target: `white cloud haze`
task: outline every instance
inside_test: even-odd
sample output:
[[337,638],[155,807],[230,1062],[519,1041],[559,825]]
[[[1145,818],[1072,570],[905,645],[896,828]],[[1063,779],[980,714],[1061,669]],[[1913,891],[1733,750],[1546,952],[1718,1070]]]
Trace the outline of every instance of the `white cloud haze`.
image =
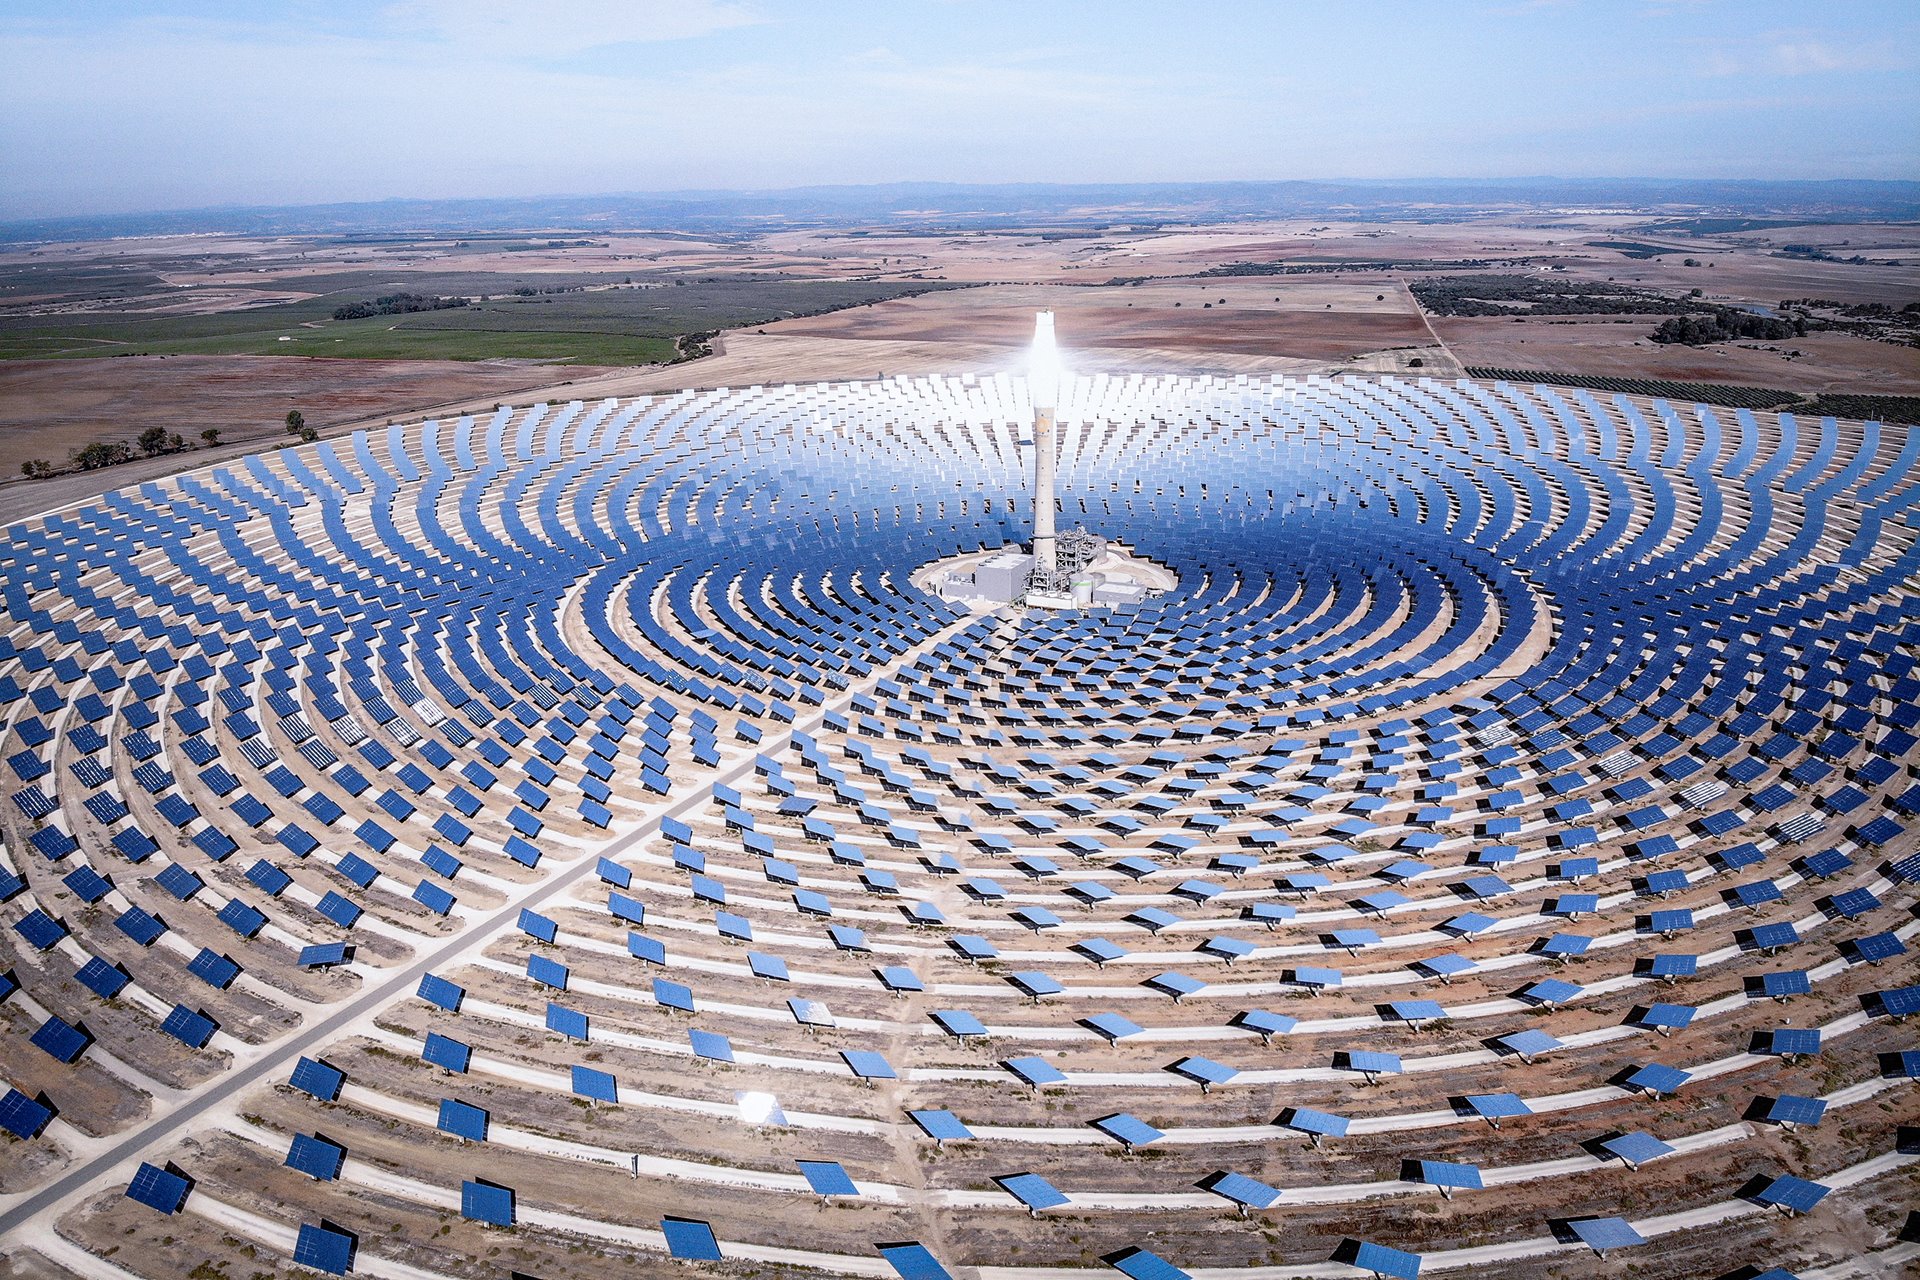
[[233,204],[887,182],[1114,181],[1452,176],[1913,177],[1920,168],[1920,8],[1901,4],[1683,3],[1432,4],[1377,0],[1334,4],[1070,2],[1039,6],[991,0],[901,0],[885,5],[779,0],[574,0],[547,4],[430,0],[259,6],[198,0],[76,6],[21,0],[0,12],[0,218]]

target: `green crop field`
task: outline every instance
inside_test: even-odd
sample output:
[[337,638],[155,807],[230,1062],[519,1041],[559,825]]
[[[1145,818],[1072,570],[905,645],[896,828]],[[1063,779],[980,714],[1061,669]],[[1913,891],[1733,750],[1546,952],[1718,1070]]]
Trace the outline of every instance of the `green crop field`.
[[364,320],[329,322],[318,328],[288,327],[172,338],[121,338],[104,335],[35,335],[0,332],[0,359],[88,358],[121,354],[205,354],[284,355],[354,359],[534,359],[583,364],[647,364],[668,361],[677,353],[673,338],[599,332],[412,330],[394,326],[395,317],[377,317]]
[[[21,297],[33,286],[61,286],[99,308],[62,314],[0,313],[0,359],[95,358],[124,354],[274,354],[366,359],[536,359],[583,364],[649,364],[672,359],[680,336],[816,314],[952,286],[937,283],[744,276],[691,279],[603,273],[510,275],[475,272],[418,272],[401,276],[356,270],[262,284],[315,292],[312,298],[199,315],[153,315],[148,301],[129,296],[116,308],[117,293],[146,281],[68,271],[11,277],[0,271],[0,288]],[[335,309],[400,290],[474,300],[465,308],[334,320]]]

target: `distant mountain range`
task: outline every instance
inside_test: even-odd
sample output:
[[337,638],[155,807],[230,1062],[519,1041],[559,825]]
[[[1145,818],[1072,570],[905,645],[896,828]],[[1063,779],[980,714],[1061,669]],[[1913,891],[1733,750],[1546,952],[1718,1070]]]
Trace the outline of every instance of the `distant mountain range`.
[[596,234],[639,229],[722,234],[801,226],[852,225],[969,230],[1045,226],[1067,229],[1166,223],[1218,223],[1281,217],[1455,221],[1495,214],[1541,214],[1560,209],[1611,210],[1654,216],[1740,218],[1806,223],[1920,220],[1920,182],[1901,180],[1776,181],[1772,180],[1567,179],[1542,178],[1486,180],[1443,179],[1055,185],[909,183],[751,191],[688,191],[575,196],[385,201],[282,207],[220,208],[0,222],[0,242],[65,241],[127,236],[203,233],[369,237],[559,230]]

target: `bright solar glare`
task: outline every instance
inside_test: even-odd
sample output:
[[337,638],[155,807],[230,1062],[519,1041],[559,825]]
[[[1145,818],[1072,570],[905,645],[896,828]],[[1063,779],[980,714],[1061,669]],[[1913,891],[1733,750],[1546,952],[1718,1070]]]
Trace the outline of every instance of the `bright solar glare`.
[[1041,311],[1036,314],[1035,329],[1029,363],[1029,389],[1035,410],[1051,410],[1056,406],[1061,370],[1054,330],[1052,311]]
[[739,1094],[737,1101],[739,1113],[743,1122],[752,1125],[759,1125],[768,1122],[778,1110],[777,1098],[771,1093],[756,1091],[747,1091]]

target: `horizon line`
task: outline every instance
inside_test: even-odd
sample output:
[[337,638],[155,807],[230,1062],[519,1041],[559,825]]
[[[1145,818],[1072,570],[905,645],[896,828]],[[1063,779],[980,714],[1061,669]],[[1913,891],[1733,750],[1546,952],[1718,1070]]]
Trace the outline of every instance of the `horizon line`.
[[402,205],[473,204],[511,205],[537,202],[642,200],[679,201],[800,196],[812,193],[875,193],[917,190],[960,192],[1025,190],[1059,192],[1129,189],[1145,192],[1264,188],[1457,186],[1494,189],[1540,185],[1603,187],[1609,185],[1669,188],[1766,186],[1801,188],[1840,186],[1910,188],[1920,196],[1920,177],[1669,177],[1629,175],[1579,176],[1540,174],[1502,177],[1453,176],[1342,177],[1061,181],[904,179],[859,183],[829,183],[763,187],[690,187],[588,191],[558,191],[517,195],[401,195],[277,204],[244,203],[168,206],[110,211],[89,211],[0,217],[0,227],[22,227],[83,221],[96,222],[168,216],[286,213],[330,209],[367,209]]

